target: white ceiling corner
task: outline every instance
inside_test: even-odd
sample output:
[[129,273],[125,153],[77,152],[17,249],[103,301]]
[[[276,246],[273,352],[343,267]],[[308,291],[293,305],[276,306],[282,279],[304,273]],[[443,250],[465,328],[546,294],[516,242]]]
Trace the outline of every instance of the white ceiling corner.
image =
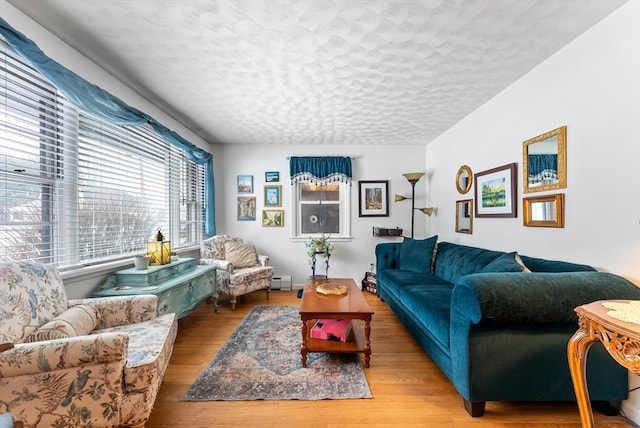
[[317,144],[426,144],[624,3],[620,0],[241,0],[7,0],[17,8],[211,143]]

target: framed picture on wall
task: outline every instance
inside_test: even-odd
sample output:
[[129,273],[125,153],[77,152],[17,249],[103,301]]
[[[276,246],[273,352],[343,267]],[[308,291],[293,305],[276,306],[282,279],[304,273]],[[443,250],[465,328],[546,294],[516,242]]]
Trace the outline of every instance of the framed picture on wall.
[[251,175],[238,175],[237,178],[237,192],[240,193],[253,193],[253,176]]
[[239,196],[237,199],[237,221],[256,221],[256,197],[252,196]]
[[262,227],[284,227],[284,210],[262,210]]
[[512,163],[481,172],[475,174],[475,217],[481,218],[486,217],[504,218],[517,217],[517,206],[516,202],[517,194],[516,189],[517,185],[516,170],[516,163]]
[[389,217],[388,180],[386,181],[359,181],[359,217]]
[[265,172],[265,182],[269,183],[270,182],[279,182],[279,172],[277,171],[269,171]]
[[281,193],[282,185],[264,185],[264,203],[265,207],[281,207]]

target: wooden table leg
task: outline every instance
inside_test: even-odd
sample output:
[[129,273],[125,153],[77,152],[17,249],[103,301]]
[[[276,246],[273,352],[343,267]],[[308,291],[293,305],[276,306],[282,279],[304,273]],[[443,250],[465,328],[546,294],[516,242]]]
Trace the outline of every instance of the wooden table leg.
[[307,367],[306,363],[307,359],[307,353],[308,349],[307,340],[307,329],[308,329],[306,320],[302,320],[302,328],[301,332],[302,336],[301,353],[301,357],[302,367],[305,368]]
[[365,336],[365,342],[363,351],[364,355],[365,368],[369,368],[370,366],[371,351],[370,342],[370,333],[371,329],[370,324],[370,320],[365,320],[364,330]]
[[586,330],[580,329],[576,331],[569,341],[567,347],[569,367],[579,409],[582,426],[582,428],[593,428],[595,425],[586,382],[586,370],[587,354],[590,347],[596,340],[590,337]]

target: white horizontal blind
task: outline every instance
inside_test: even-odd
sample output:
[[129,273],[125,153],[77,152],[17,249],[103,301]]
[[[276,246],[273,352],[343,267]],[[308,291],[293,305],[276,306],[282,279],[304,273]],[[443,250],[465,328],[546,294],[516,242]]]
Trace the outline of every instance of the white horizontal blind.
[[128,127],[109,124],[74,108],[48,83],[11,51],[0,46],[0,175],[0,260],[30,259],[55,264],[63,268],[96,263],[145,251],[147,241],[160,229],[173,248],[198,244],[202,233],[204,182],[204,168],[186,159],[183,152],[163,140],[148,126]]

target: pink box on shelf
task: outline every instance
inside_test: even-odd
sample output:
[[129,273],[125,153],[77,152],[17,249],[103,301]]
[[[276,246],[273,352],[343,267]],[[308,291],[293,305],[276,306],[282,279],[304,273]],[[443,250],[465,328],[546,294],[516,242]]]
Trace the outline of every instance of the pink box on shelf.
[[346,342],[347,339],[351,330],[351,320],[347,319],[319,319],[311,330],[311,338],[317,339]]

